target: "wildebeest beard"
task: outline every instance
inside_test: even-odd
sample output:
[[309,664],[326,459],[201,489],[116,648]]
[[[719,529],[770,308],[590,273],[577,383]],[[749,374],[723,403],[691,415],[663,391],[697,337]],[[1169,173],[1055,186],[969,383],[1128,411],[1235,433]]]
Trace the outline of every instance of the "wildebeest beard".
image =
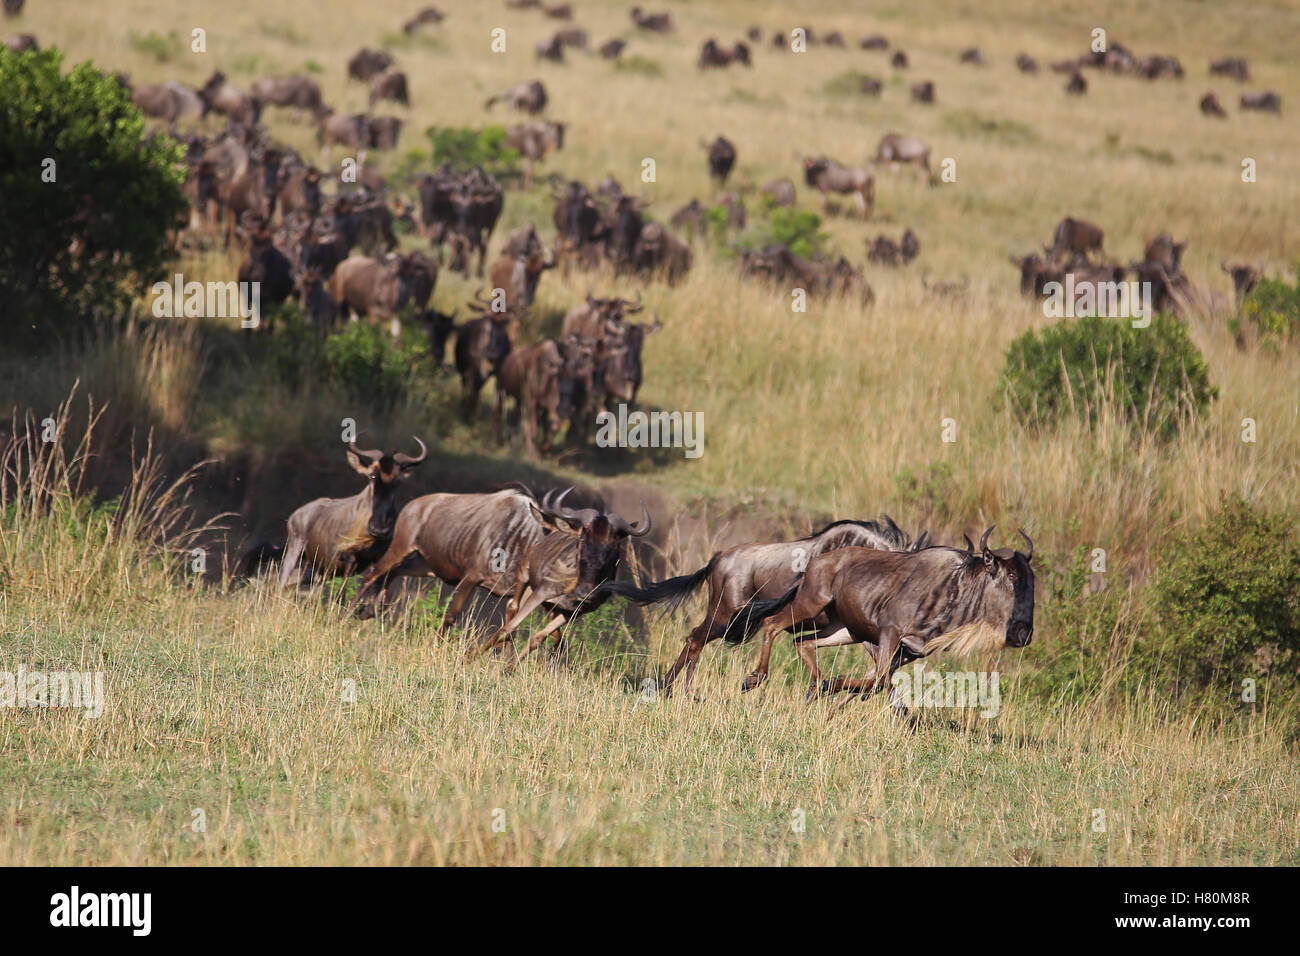
[[[623,543],[622,539],[618,536],[607,518],[600,516],[581,534],[579,541],[578,589],[584,599],[603,581],[612,580],[618,569]],[[597,599],[602,603],[609,596],[602,591]]]

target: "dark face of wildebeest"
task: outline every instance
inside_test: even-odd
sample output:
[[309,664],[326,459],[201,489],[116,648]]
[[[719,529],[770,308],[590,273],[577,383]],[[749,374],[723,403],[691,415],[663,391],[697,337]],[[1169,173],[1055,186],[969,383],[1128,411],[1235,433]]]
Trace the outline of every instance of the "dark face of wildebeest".
[[396,490],[402,478],[427,457],[427,447],[417,438],[421,448],[419,456],[411,457],[401,453],[386,454],[380,449],[366,450],[358,449],[354,443],[349,445],[347,455],[349,463],[355,471],[367,478],[371,494],[370,509],[366,529],[371,538],[386,539],[391,537],[397,513]]
[[[990,611],[1010,607],[1005,639],[1008,646],[1020,648],[1026,646],[1032,641],[1034,624],[1035,580],[1031,564],[1034,543],[1024,532],[1020,532],[1027,544],[1027,551],[1023,553],[1012,549],[988,549],[987,542],[993,528],[989,528],[981,538],[978,553],[972,553],[968,561],[982,561],[991,581],[985,592],[987,605]],[[987,617],[998,617],[994,612]]]

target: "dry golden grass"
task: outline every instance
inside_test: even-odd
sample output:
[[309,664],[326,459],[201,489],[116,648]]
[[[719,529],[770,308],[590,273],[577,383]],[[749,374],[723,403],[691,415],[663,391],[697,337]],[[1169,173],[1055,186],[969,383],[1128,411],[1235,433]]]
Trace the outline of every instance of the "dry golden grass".
[[[868,516],[883,510],[947,539],[989,523],[1027,528],[1050,559],[1087,544],[1149,567],[1171,533],[1199,522],[1227,491],[1282,511],[1300,510],[1300,369],[1293,354],[1238,348],[1224,326],[1231,293],[1219,259],[1289,267],[1300,247],[1294,37],[1300,33],[1300,3],[1096,3],[1088,14],[1060,15],[1028,0],[1003,0],[954,12],[932,0],[866,14],[850,1],[799,8],[773,2],[668,3],[679,31],[667,39],[634,32],[623,3],[577,2],[578,20],[596,44],[618,34],[663,73],[643,76],[576,52],[563,67],[534,61],[532,47],[560,24],[494,1],[443,6],[449,20],[391,48],[410,77],[413,103],[401,149],[376,161],[390,170],[430,125],[482,125],[485,96],[537,75],[549,86],[552,118],[569,122],[566,150],[540,168],[590,182],[611,173],[631,188],[646,156],[657,160],[658,182],[640,185],[658,218],[711,189],[698,141],[723,132],[737,143],[739,184],[798,174],[797,152],[864,161],[887,130],[915,132],[957,163],[958,181],[929,188],[907,173],[880,173],[875,222],[834,215],[824,224],[834,247],[861,263],[865,237],[916,229],[922,259],[898,273],[869,268],[876,306],[817,301],[796,315],[786,294],[737,279],[733,262],[702,244],[686,282],[644,290],[666,326],[647,346],[645,403],[705,413],[705,456],[636,474],[698,512],[720,503]],[[14,526],[0,534],[0,633],[10,659],[108,672],[110,708],[103,718],[0,709],[0,863],[1216,863],[1300,863],[1300,797],[1294,740],[1269,712],[1233,728],[1172,715],[1150,699],[1053,712],[1017,697],[1009,680],[997,721],[959,714],[901,723],[876,702],[839,713],[803,706],[801,679],[783,646],[771,684],[757,695],[736,694],[750,652],[706,655],[697,701],[642,701],[638,682],[677,650],[683,621],[658,624],[637,653],[589,647],[565,668],[462,666],[458,647],[423,620],[364,627],[257,588],[231,596],[186,588],[123,553],[86,601],[74,600],[82,538],[63,527]],[[1030,435],[992,401],[1006,344],[1047,319],[1020,298],[1008,255],[1038,249],[1064,214],[1098,221],[1110,252],[1126,262],[1158,231],[1190,241],[1184,267],[1216,306],[1189,321],[1221,396],[1203,421],[1160,446],[1117,421]],[[197,85],[218,66],[238,84],[319,64],[325,99],[344,113],[366,109],[364,88],[345,82],[344,60],[357,48],[395,35],[418,2],[271,4],[227,0],[176,7],[151,0],[117,0],[68,12],[33,3],[20,28],[142,82],[173,78]],[[17,370],[4,401],[42,411],[80,376],[94,395],[130,396],[113,433],[143,414],[185,431],[207,360],[184,330],[108,344],[87,366]],[[757,47],[755,67],[700,73],[693,64],[703,38],[737,39],[749,24],[788,29],[797,22],[857,36],[885,32],[913,61],[896,81],[885,55],[814,47],[804,56]],[[1156,83],[1091,74],[1088,95],[1069,99],[1047,63],[1082,52],[1095,25],[1136,51],[1179,55],[1188,78]],[[297,448],[338,415],[301,395],[192,439],[215,454],[277,442]],[[1236,83],[1206,76],[1211,56],[1247,54],[1259,87],[1282,93],[1284,118],[1239,113]],[[128,31],[188,34],[206,27],[209,53],[160,64],[128,45]],[[567,310],[592,285],[632,292],[629,280],[549,273],[541,285],[540,311]],[[513,458],[446,422],[414,422],[405,411],[394,432],[446,433],[443,451]],[[894,476],[949,462],[951,501],[903,497]],[[543,186],[508,194],[502,230],[533,219],[552,232]],[[879,101],[828,95],[825,84],[852,69],[887,81]],[[273,135],[317,157],[312,127],[272,111]],[[197,278],[230,275],[235,256],[208,252],[182,263]],[[971,283],[958,302],[926,295],[922,273]],[[45,578],[12,575],[45,541],[57,556]],[[1195,101],[1213,87],[1231,114],[1223,123],[1202,118]],[[476,285],[444,274],[434,301],[460,303]],[[934,107],[912,105],[906,86],[922,78],[937,83]],[[1021,49],[1040,59],[1042,74],[1025,78],[1011,63]],[[960,66],[957,51],[980,44],[990,65]],[[488,53],[489,30],[507,27],[508,54]],[[1241,183],[1242,157],[1258,160],[1259,182]],[[940,441],[941,419],[956,419],[958,442]],[[1255,445],[1239,438],[1245,417],[1259,423]],[[191,832],[192,809],[206,810],[207,834]],[[340,702],[343,680],[357,681],[357,704]],[[1093,832],[1093,810],[1106,810],[1107,831]],[[506,832],[492,832],[493,809],[505,811]],[[806,832],[792,832],[794,810],[806,813]]]

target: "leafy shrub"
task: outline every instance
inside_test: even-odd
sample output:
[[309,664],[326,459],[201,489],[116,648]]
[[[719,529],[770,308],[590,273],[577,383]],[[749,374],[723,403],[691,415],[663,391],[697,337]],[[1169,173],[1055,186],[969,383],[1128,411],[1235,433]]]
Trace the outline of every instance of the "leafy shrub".
[[811,210],[772,206],[770,197],[764,197],[764,206],[769,212],[768,217],[758,229],[736,243],[741,248],[760,248],[777,243],[787,245],[797,256],[811,257],[823,250],[829,235],[820,230],[821,218]]
[[408,337],[396,344],[387,328],[365,322],[347,323],[344,329],[329,336],[324,343],[324,358],[329,380],[341,386],[353,400],[366,403],[375,408],[387,408],[393,406],[405,395],[420,359],[419,351]]
[[34,340],[46,327],[63,319],[85,320],[93,306],[108,314],[125,307],[130,296],[158,279],[170,254],[168,231],[182,223],[187,204],[182,192],[181,146],[165,136],[144,140],[144,118],[119,83],[87,63],[61,74],[62,53],[54,49],[17,55],[0,52],[0,246],[0,335],[12,341],[25,334]]
[[1277,343],[1294,340],[1300,332],[1300,267],[1296,268],[1296,285],[1289,284],[1283,279],[1262,278],[1242,304],[1239,316],[1234,319],[1231,328],[1240,337],[1247,321],[1252,325],[1262,341]]
[[1273,678],[1290,696],[1300,689],[1300,545],[1297,541],[1300,523],[1285,516],[1258,512],[1240,498],[1226,499],[1202,529],[1180,536],[1163,555],[1149,600],[1159,627],[1158,655],[1174,695],[1190,688],[1239,686],[1244,678]]
[[431,143],[431,157],[434,167],[449,163],[458,170],[465,170],[479,165],[488,173],[497,177],[515,175],[520,157],[519,151],[505,145],[506,131],[502,125],[491,125],[481,129],[444,127],[431,127],[425,132]]
[[1048,426],[1072,410],[1094,423],[1099,408],[1112,401],[1129,420],[1167,438],[1177,431],[1180,415],[1204,413],[1218,389],[1210,385],[1205,361],[1180,322],[1167,315],[1156,315],[1148,328],[1133,329],[1129,320],[1114,320],[1096,316],[1064,321],[1039,331],[1030,330],[1010,343],[999,385],[1001,398],[1014,408],[1024,423]]
[[1031,145],[1039,141],[1039,136],[1032,126],[1012,119],[984,116],[973,110],[964,109],[947,112],[942,118],[941,125],[944,130],[966,138],[983,139],[1011,146]]
[[1037,573],[1041,612],[1053,639],[1043,644],[1028,685],[1045,697],[1066,701],[1100,693],[1152,693],[1162,700],[1225,707],[1241,701],[1242,681],[1249,677],[1261,682],[1257,698],[1263,699],[1265,681],[1271,681],[1273,698],[1292,699],[1300,689],[1300,546],[1296,542],[1300,525],[1293,517],[1257,512],[1241,499],[1226,499],[1201,528],[1176,536],[1162,552],[1153,580],[1136,592],[1114,584],[1125,576],[1112,557],[1102,589],[1092,594],[1091,555],[1080,547],[1064,567],[1052,568],[1046,555]]

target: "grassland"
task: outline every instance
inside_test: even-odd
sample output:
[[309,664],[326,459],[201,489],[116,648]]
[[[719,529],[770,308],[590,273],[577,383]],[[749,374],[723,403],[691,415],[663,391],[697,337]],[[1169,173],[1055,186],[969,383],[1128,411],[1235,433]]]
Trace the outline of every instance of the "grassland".
[[[881,54],[814,48],[802,55],[757,48],[754,68],[700,73],[692,65],[701,40],[796,25],[780,3],[666,3],[679,25],[674,37],[633,36],[625,5],[579,1],[577,20],[597,43],[617,34],[661,70],[623,70],[576,52],[565,66],[534,62],[532,46],[557,24],[495,2],[447,5],[448,21],[409,40],[398,29],[418,3],[219,4],[118,0],[67,14],[34,3],[19,28],[142,82],[172,78],[198,85],[218,66],[236,82],[315,67],[327,101],[346,113],[365,109],[365,91],[345,82],[344,61],[359,45],[388,43],[410,77],[413,103],[401,149],[377,162],[394,170],[428,125],[481,125],[487,95],[539,75],[568,131],[565,150],[542,169],[591,182],[609,173],[631,187],[646,156],[657,160],[657,183],[640,185],[658,218],[710,190],[699,140],[724,132],[738,145],[741,184],[797,174],[797,152],[864,161],[884,131],[913,131],[957,163],[958,181],[929,188],[907,173],[881,175],[875,222],[829,216],[830,245],[861,263],[864,237],[915,229],[923,256],[907,271],[868,270],[878,300],[870,311],[833,301],[793,314],[787,296],[739,279],[723,251],[701,246],[685,283],[644,289],[666,326],[647,346],[644,402],[704,413],[706,452],[699,460],[632,456],[596,470],[599,481],[650,486],[684,522],[662,545],[676,567],[728,535],[721,517],[800,524],[809,515],[891,515],[948,541],[992,523],[1029,530],[1046,562],[1062,566],[1078,547],[1108,549],[1113,580],[1140,586],[1173,535],[1200,523],[1226,492],[1282,513],[1300,512],[1300,368],[1291,352],[1238,347],[1226,327],[1231,297],[1221,258],[1288,270],[1300,246],[1297,128],[1287,106],[1300,101],[1300,75],[1292,61],[1300,4],[1173,2],[1140,8],[1109,0],[1078,14],[1027,2],[802,6],[796,21],[850,37],[885,32],[913,63],[898,73]],[[1300,863],[1300,780],[1295,701],[1271,701],[1252,717],[1226,722],[1143,695],[1061,705],[1017,693],[1019,676],[1056,637],[1049,601],[1031,648],[1001,660],[1003,711],[994,721],[959,713],[900,722],[875,702],[838,713],[804,705],[798,664],[784,646],[761,694],[736,694],[751,652],[707,652],[696,700],[643,700],[641,682],[675,653],[685,620],[671,619],[630,634],[612,614],[586,626],[564,665],[463,666],[458,645],[418,613],[384,624],[344,621],[311,599],[179,584],[141,534],[110,535],[103,514],[59,509],[25,519],[8,511],[0,535],[0,665],[105,670],[109,708],[103,717],[0,709],[0,863],[895,863],[1201,864]],[[113,334],[40,361],[0,354],[0,407],[46,415],[77,381],[107,407],[97,429],[102,481],[126,483],[130,434],[152,429],[169,470],[217,459],[198,486],[198,520],[229,506],[236,529],[271,531],[303,496],[335,465],[338,420],[349,414],[386,434],[436,438],[434,466],[417,489],[519,476],[592,481],[568,461],[531,468],[452,416],[452,387],[402,403],[382,421],[344,396],[263,382],[215,330],[176,325]],[[1036,250],[1066,213],[1097,220],[1117,258],[1139,258],[1145,238],[1163,230],[1190,241],[1184,264],[1211,306],[1188,322],[1221,395],[1206,417],[1163,445],[1118,420],[1031,434],[993,401],[1005,346],[1045,318],[1020,298],[1008,255]],[[1181,83],[1091,75],[1088,95],[1070,99],[1058,74],[1020,75],[1011,62],[1022,49],[1046,63],[1082,52],[1096,25],[1138,52],[1174,53],[1189,71]],[[1258,87],[1282,93],[1283,119],[1237,112],[1235,84],[1205,75],[1209,58],[1248,54]],[[592,286],[633,292],[630,280],[576,273],[544,278],[538,312],[550,324]],[[507,194],[504,228],[535,220],[550,234],[550,202],[543,186]],[[236,257],[208,249],[181,263],[192,278],[228,278]],[[879,101],[828,92],[850,70],[887,81]],[[272,135],[317,156],[312,127],[273,114]],[[130,33],[186,36],[204,26],[209,53],[130,40]],[[920,273],[970,284],[957,301],[927,295]],[[1230,109],[1227,122],[1202,118],[1195,102],[1211,86]],[[434,302],[461,303],[476,285],[444,274]],[[907,84],[935,80],[935,106],[911,104]],[[964,46],[981,45],[990,64],[980,70],[956,62]],[[507,54],[488,53],[489,30],[507,28]],[[1240,181],[1244,156],[1258,160],[1258,182]],[[1258,442],[1241,442],[1241,420],[1258,422]],[[942,419],[957,421],[958,441],[941,442]],[[205,810],[206,833],[193,832],[193,809]],[[343,681],[356,681],[356,703],[342,701]]]

